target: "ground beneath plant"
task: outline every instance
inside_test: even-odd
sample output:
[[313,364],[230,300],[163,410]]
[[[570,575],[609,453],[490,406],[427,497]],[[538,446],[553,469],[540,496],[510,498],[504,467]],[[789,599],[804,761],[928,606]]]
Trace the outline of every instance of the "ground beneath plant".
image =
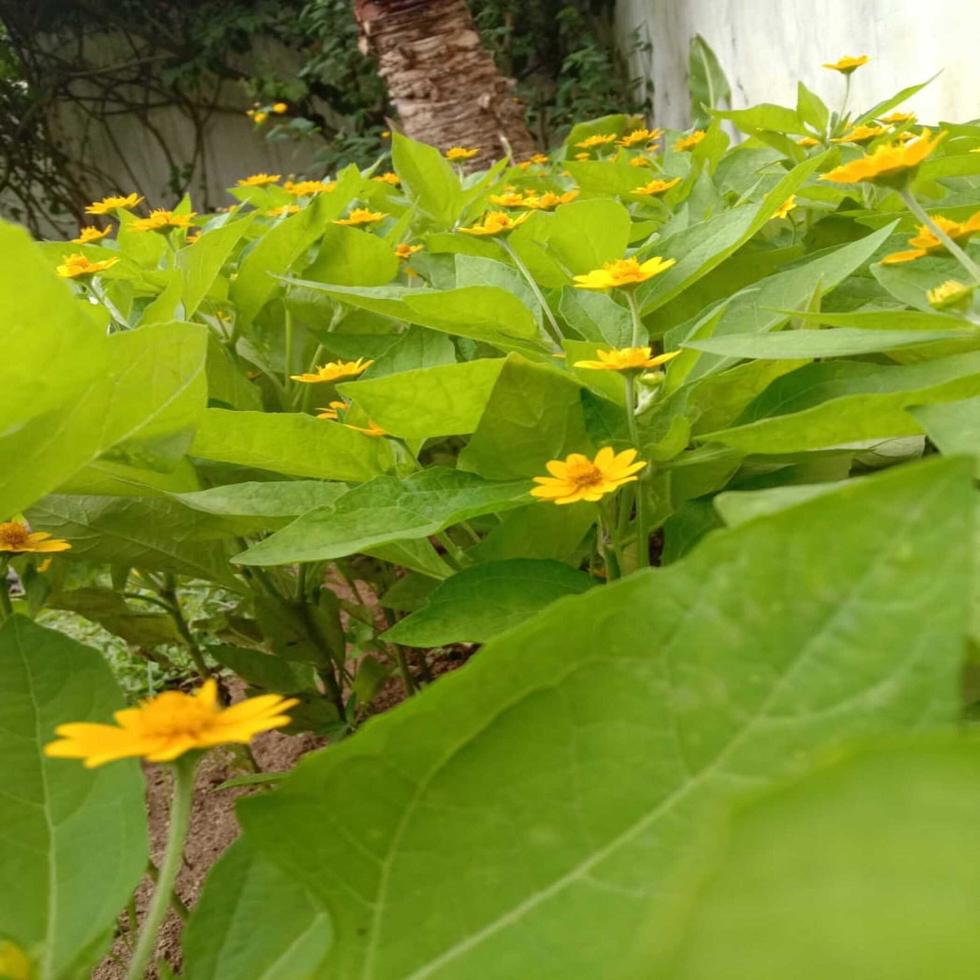
[[[260,787],[218,788],[227,780],[250,772],[244,756],[229,748],[214,750],[202,761],[197,774],[195,800],[184,864],[177,881],[176,892],[184,906],[191,908],[196,903],[209,870],[237,837],[239,828],[235,814],[235,803],[240,797],[266,791]],[[305,755],[324,746],[324,741],[309,734],[290,736],[275,731],[256,736],[252,744],[254,758],[263,772],[287,772]],[[170,772],[165,766],[146,766],[147,803],[152,861],[159,867],[165,846],[170,788]],[[122,980],[135,938],[127,913],[120,917],[117,936],[110,952],[92,975],[93,980]],[[179,971],[182,965],[180,943],[181,919],[172,909],[161,932],[156,951],[156,960],[164,959],[172,970]],[[464,665],[475,649],[461,646],[426,655],[425,665],[433,680]],[[396,676],[389,679],[372,704],[373,714],[389,710],[405,699],[402,680]],[[135,896],[136,914],[140,922],[145,912],[152,889],[149,878],[145,877]],[[232,684],[232,700],[241,699],[243,692],[242,686]],[[419,684],[425,681],[420,665],[412,672]],[[156,979],[157,971],[153,968],[146,976]]]

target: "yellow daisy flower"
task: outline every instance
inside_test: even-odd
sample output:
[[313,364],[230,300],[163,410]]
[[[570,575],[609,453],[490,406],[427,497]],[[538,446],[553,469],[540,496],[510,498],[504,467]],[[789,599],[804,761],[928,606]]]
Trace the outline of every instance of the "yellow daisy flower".
[[110,225],[103,229],[91,226],[81,228],[79,236],[71,241],[76,244],[88,244],[102,239],[109,235],[112,230],[112,226]]
[[108,196],[99,201],[93,202],[85,208],[85,213],[92,215],[103,215],[120,208],[127,209],[133,208],[143,201],[143,196],[133,193],[126,196]]
[[819,145],[821,141],[816,138],[811,136],[804,136],[796,140],[797,145],[806,148],[811,148]]
[[445,158],[450,161],[454,162],[468,160],[476,156],[480,152],[479,148],[470,148],[459,146],[451,146],[445,153]]
[[482,218],[482,222],[469,227],[462,227],[457,230],[464,233],[479,236],[494,236],[512,230],[524,222],[530,215],[529,211],[512,217],[504,212],[498,211],[492,211],[485,214]]
[[669,180],[655,179],[650,181],[646,184],[635,188],[630,192],[634,195],[651,196],[656,196],[664,193],[681,182],[681,178],[676,178]]
[[345,411],[348,407],[348,403],[341,400],[330,401],[328,407],[323,407],[315,409],[319,414],[315,417],[319,419],[337,421],[339,417],[338,412]]
[[896,111],[887,116],[881,117],[878,122],[889,125],[896,125],[910,123],[916,122],[916,113]]
[[393,172],[389,171],[381,174],[373,176],[372,180],[390,185],[391,186],[396,187],[401,183],[399,176]]
[[855,71],[858,68],[869,62],[870,59],[868,55],[862,55],[860,56],[846,56],[833,63],[824,63],[823,67],[840,72],[841,74],[848,75]]
[[166,691],[133,707],[114,713],[116,724],[72,723],[59,725],[55,730],[60,739],[47,745],[44,752],[49,758],[82,759],[87,769],[125,758],[140,757],[152,762],[170,762],[189,751],[209,749],[214,746],[231,743],[247,744],[258,733],[287,725],[291,719],[282,712],[300,702],[274,693],[247,699],[223,709],[218,701],[217,683],[212,679],[207,681],[192,695],[177,691]]
[[347,423],[340,423],[346,427],[358,431],[365,435],[372,437],[382,437],[389,434],[374,422],[369,420],[367,428]]
[[642,263],[632,257],[605,263],[602,269],[593,270],[586,274],[573,276],[574,285],[578,288],[603,290],[608,288],[632,286],[643,282],[665,271],[675,264],[675,259],[664,259],[660,257],[654,257]]
[[320,193],[327,193],[332,191],[336,186],[336,182],[332,181],[312,180],[307,180],[296,182],[290,181],[284,182],[283,189],[289,194],[296,197],[314,195]]
[[786,218],[789,214],[797,205],[797,199],[795,195],[792,195],[784,201],[782,205],[773,212],[773,218]]
[[502,207],[521,207],[525,205],[525,199],[523,193],[516,191],[512,191],[508,190],[501,194],[492,194],[489,199],[492,204]]
[[694,149],[706,136],[706,132],[702,130],[695,130],[689,135],[679,138],[674,144],[673,149],[681,152]]
[[290,377],[294,380],[303,383],[322,383],[335,381],[342,378],[358,376],[374,363],[373,359],[366,360],[359,358],[355,361],[345,362],[344,361],[330,362],[316,369],[315,373],[305,373]]
[[182,215],[166,209],[154,209],[149,217],[137,219],[131,223],[131,231],[165,231],[169,229],[188,229],[196,215],[193,211]]
[[267,216],[276,217],[285,217],[297,213],[301,210],[299,206],[295,204],[286,204],[281,206],[269,209],[264,212]]
[[867,143],[887,133],[888,129],[883,126],[861,125],[855,127],[840,137],[832,138],[830,141],[834,143],[849,143],[862,144]]
[[255,124],[260,125],[264,123],[268,118],[268,111],[257,111],[251,110],[246,113],[252,120]]
[[65,540],[52,538],[50,532],[33,532],[25,525],[19,522],[12,521],[0,523],[0,552],[20,554],[21,553],[44,553],[61,552],[71,549],[71,544]]
[[547,154],[540,153],[536,153],[529,158],[529,163],[537,165],[544,166],[550,164],[550,159]]
[[[912,249],[900,252],[892,253],[882,259],[883,264],[899,264],[915,260],[930,254],[943,252],[945,248],[943,244],[927,226],[919,225],[915,236],[907,240]],[[938,215],[933,215],[931,220],[957,244],[964,243],[974,234],[980,231],[980,210],[964,222],[960,222]]]
[[271,109],[273,113],[280,114],[285,114],[288,110],[288,104],[285,102],[279,101],[272,104]]
[[972,296],[974,287],[967,285],[951,279],[944,282],[939,286],[927,291],[927,299],[931,306],[938,309],[948,309],[967,305]]
[[649,130],[645,128],[638,128],[626,134],[618,140],[618,145],[629,148],[640,144],[649,143],[659,139],[663,134],[663,129],[655,129]]
[[375,223],[387,217],[386,213],[373,211],[365,208],[353,208],[345,218],[339,219],[335,219],[334,223],[347,226],[357,226]]
[[838,167],[822,175],[820,179],[838,183],[849,183],[870,182],[888,185],[903,184],[935,149],[946,134],[941,131],[933,140],[927,128],[919,137],[904,145],[892,143],[881,145],[871,154]]
[[615,134],[595,134],[573,145],[577,148],[587,150],[597,147],[607,145],[616,141],[617,138]]
[[84,255],[79,253],[64,256],[64,262],[55,269],[61,278],[77,278],[97,274],[111,267],[119,261],[119,257],[113,257],[100,261],[91,261]]
[[679,350],[654,356],[651,347],[633,347],[595,351],[599,360],[584,360],[575,362],[574,367],[595,370],[626,372],[651,370],[670,361],[681,353]]
[[248,177],[239,179],[236,182],[237,186],[244,187],[259,187],[277,183],[281,178],[280,174],[257,173]]
[[546,477],[535,477],[534,482],[540,485],[530,491],[532,496],[561,505],[571,504],[580,501],[597,501],[627,483],[636,481],[638,472],[646,466],[645,462],[634,462],[637,453],[636,449],[628,449],[617,454],[611,447],[603,447],[592,461],[581,453],[572,453],[563,460],[550,460],[545,467],[551,475]]
[[534,210],[552,210],[560,205],[569,203],[577,198],[581,192],[577,189],[573,189],[560,194],[548,191],[540,195],[529,194],[524,202],[525,206]]
[[646,157],[641,155],[630,157],[629,165],[635,167],[652,167],[652,161]]
[[399,259],[406,260],[410,258],[414,254],[422,250],[423,248],[422,244],[412,245],[403,242],[395,246],[394,252]]

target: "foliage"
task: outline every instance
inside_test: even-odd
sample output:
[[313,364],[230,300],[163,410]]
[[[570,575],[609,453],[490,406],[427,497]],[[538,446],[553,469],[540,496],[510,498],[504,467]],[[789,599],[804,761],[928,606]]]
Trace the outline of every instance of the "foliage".
[[[15,227],[0,227],[0,284],[9,357],[0,362],[0,518],[68,541],[66,552],[0,551],[17,589],[0,594],[0,760],[8,776],[0,880],[10,884],[30,861],[26,909],[0,915],[0,940],[16,944],[42,978],[75,977],[97,961],[145,858],[145,837],[132,812],[134,768],[83,769],[40,753],[62,721],[107,721],[120,696],[96,653],[33,621],[66,609],[104,627],[141,656],[193,664],[179,683],[205,678],[296,698],[290,732],[314,732],[327,748],[240,805],[243,835],[212,872],[185,934],[185,972],[190,978],[611,976],[781,978],[798,959],[816,977],[840,962],[859,962],[861,975],[920,976],[923,962],[972,963],[973,931],[961,912],[980,897],[967,873],[977,745],[953,730],[976,707],[974,530],[980,339],[972,255],[937,245],[916,261],[888,261],[916,231],[921,204],[969,250],[969,218],[980,210],[980,127],[955,124],[905,186],[836,184],[823,176],[866,151],[845,138],[852,124],[802,87],[799,106],[718,110],[692,150],[631,136],[625,113],[577,125],[553,156],[463,176],[434,149],[394,136],[394,180],[349,164],[332,184],[298,196],[278,182],[230,188],[234,207],[194,216],[184,198],[164,231],[139,231],[132,208],[115,208],[112,234],[86,244],[33,243]],[[432,683],[432,667],[452,644],[484,644],[464,670]],[[55,272],[74,251],[103,269],[66,279]],[[373,719],[382,686],[402,688],[407,704]],[[511,215],[496,235],[468,234],[492,208]],[[69,914],[44,900],[64,872]],[[750,137],[731,147],[720,122],[729,119]],[[907,120],[890,123],[883,141],[920,128]],[[605,370],[611,346],[636,370]],[[563,487],[592,499],[556,505]]]

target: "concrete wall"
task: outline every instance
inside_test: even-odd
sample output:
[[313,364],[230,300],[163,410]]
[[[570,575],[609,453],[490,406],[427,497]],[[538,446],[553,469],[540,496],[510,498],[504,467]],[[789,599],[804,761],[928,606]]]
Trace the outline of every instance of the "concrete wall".
[[842,91],[841,77],[819,66],[845,55],[869,54],[873,60],[854,74],[851,107],[868,107],[907,86],[921,82],[942,69],[940,77],[906,103],[926,124],[945,119],[963,121],[980,117],[980,0],[799,0],[617,0],[617,25],[622,37],[637,29],[653,45],[653,52],[633,64],[634,69],[654,81],[654,123],[683,128],[689,124],[688,45],[693,34],[701,34],[715,52],[731,84],[733,107],[739,108],[765,101],[794,106],[797,80],[802,80],[833,108],[839,105]]

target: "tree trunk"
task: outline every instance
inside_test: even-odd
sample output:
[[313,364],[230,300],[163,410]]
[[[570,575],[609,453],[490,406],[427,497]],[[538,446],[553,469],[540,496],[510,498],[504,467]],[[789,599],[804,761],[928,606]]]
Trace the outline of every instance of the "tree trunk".
[[465,165],[473,169],[484,167],[507,153],[508,145],[516,161],[524,160],[537,149],[523,119],[523,107],[512,93],[514,82],[500,74],[490,54],[484,49],[465,0],[354,0],[354,11],[360,30],[360,49],[375,56],[405,135],[445,150],[454,145],[479,148],[480,153]]

